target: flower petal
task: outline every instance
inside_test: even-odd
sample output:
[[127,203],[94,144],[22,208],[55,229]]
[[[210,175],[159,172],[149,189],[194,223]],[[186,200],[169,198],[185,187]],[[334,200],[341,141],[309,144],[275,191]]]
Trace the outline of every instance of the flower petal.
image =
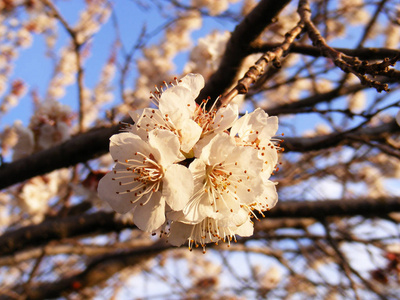
[[253,235],[254,229],[254,222],[253,224],[249,218],[248,221],[247,221],[236,229],[235,234],[239,235],[240,236],[245,237]]
[[182,86],[175,86],[168,89],[162,93],[159,104],[159,108],[164,118],[172,120],[174,124],[180,122],[183,117],[187,119],[192,117],[194,109],[196,108],[196,104],[190,90]]
[[144,205],[137,205],[133,213],[133,220],[136,226],[140,229],[147,232],[153,232],[162,226],[165,222],[165,201],[163,200],[160,192],[156,192],[152,194],[152,195],[149,201]]
[[189,169],[181,165],[173,164],[166,171],[164,175],[163,181],[163,185],[162,194],[166,202],[173,210],[177,211],[182,210],[189,200],[193,193],[193,188],[194,186],[192,174]]
[[211,126],[215,133],[222,132],[227,129],[231,127],[234,122],[238,119],[238,106],[234,104],[229,104],[229,105],[225,107],[221,107],[217,112],[213,123],[212,126]]
[[257,198],[257,202],[261,205],[263,206],[262,211],[268,210],[274,207],[278,201],[278,195],[276,189],[276,183],[269,181],[263,183],[263,191],[262,195]]
[[129,127],[128,131],[138,135],[144,140],[147,140],[147,136],[149,131],[155,129],[155,128],[166,127],[166,123],[161,114],[160,110],[156,109],[145,108],[138,110],[129,113],[131,117],[135,124]]
[[189,73],[181,79],[179,81],[179,85],[183,86],[187,88],[191,91],[191,98],[196,99],[200,92],[203,88],[205,84],[204,77],[200,74]]
[[225,160],[225,164],[229,165],[230,164],[234,164],[238,166],[242,170],[246,170],[247,175],[255,176],[259,176],[263,167],[263,162],[258,156],[258,152],[255,148],[240,146],[236,146],[235,148]]
[[200,158],[202,160],[208,165],[215,165],[213,164],[224,162],[225,160],[231,153],[235,148],[235,140],[227,134],[217,134],[211,139],[207,145],[202,148]]
[[193,225],[191,225],[179,222],[172,222],[170,229],[170,233],[168,237],[168,242],[172,245],[176,246],[180,246],[186,242],[190,236],[193,228]]
[[200,138],[202,131],[201,127],[194,121],[191,119],[184,119],[179,123],[178,127],[179,127],[178,131],[181,138],[181,150],[186,153],[189,153]]
[[149,131],[149,143],[152,148],[159,150],[153,154],[159,164],[166,168],[170,165],[180,160],[179,158],[180,150],[180,145],[178,137],[173,133],[169,131],[165,130],[156,130]]
[[116,176],[113,171],[108,173],[99,181],[98,188],[98,194],[101,199],[106,201],[111,207],[113,209],[117,212],[123,214],[128,212],[135,207],[131,202],[132,198],[132,193],[118,194],[116,193],[123,190],[117,181],[112,179]]
[[114,160],[124,161],[127,159],[134,158],[136,152],[141,152],[147,155],[148,154],[153,152],[153,155],[159,155],[157,149],[151,149],[148,143],[141,139],[141,137],[132,133],[128,132],[124,132],[117,134],[113,135],[110,139],[110,152]]

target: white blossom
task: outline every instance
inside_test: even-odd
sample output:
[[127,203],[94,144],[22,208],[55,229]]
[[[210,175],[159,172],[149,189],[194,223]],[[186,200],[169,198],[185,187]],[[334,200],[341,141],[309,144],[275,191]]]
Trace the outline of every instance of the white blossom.
[[180,210],[186,205],[193,190],[193,180],[190,172],[185,166],[174,164],[180,160],[179,142],[177,137],[171,132],[164,130],[154,130],[148,133],[148,141],[143,140],[140,136],[127,132],[113,135],[110,140],[110,152],[116,163],[113,170],[100,180],[98,189],[99,197],[108,202],[115,211],[123,213],[133,210],[135,223],[140,229],[150,232],[155,231],[165,223],[165,209]]
[[13,129],[14,129],[18,139],[16,144],[14,145],[13,150],[13,161],[20,159],[29,155],[34,151],[34,138],[33,133],[30,129],[23,126],[21,122],[16,121],[14,124]]
[[180,80],[174,85],[161,92],[157,92],[152,96],[159,108],[155,109],[147,108],[131,113],[131,117],[135,122],[135,126],[131,127],[131,131],[143,137],[150,131],[156,128],[159,128],[172,131],[179,138],[182,152],[188,156],[190,152],[200,138],[208,134],[221,132],[229,128],[237,118],[238,114],[238,109],[236,105],[229,105],[218,110],[212,108],[207,112],[205,108],[208,100],[204,100],[201,105],[197,105],[195,101],[200,91],[204,86],[204,78],[199,74],[188,74]]
[[191,163],[189,167],[193,174],[195,191],[189,202],[183,210],[185,217],[179,221],[191,224],[195,224],[202,221],[207,217],[218,219],[222,219],[227,217],[231,214],[237,213],[243,204],[250,204],[253,200],[261,195],[263,191],[263,183],[260,175],[263,163],[263,161],[257,157],[257,151],[249,147],[237,147],[233,138],[226,134],[216,134],[207,145],[202,148],[200,156]]
[[[203,248],[203,252],[205,252],[205,247],[207,243],[217,243],[221,240],[228,243],[228,247],[231,241],[236,239],[235,235],[243,236],[243,237],[252,235],[254,230],[253,224],[247,211],[241,208],[238,213],[232,214],[228,217],[221,220],[214,219],[208,217],[198,223],[193,225],[180,222],[172,222],[169,235],[168,236],[168,242],[175,246],[179,246],[186,242],[187,242],[190,250],[194,247],[192,246],[198,247],[199,245]],[[180,213],[175,213],[176,215]]]
[[261,213],[273,207],[277,201],[277,194],[275,186],[269,179],[277,164],[277,153],[279,149],[275,144],[274,137],[278,128],[278,121],[276,117],[270,117],[263,110],[259,109],[238,119],[238,105],[225,105],[217,108],[217,101],[209,108],[207,99],[197,104],[196,99],[204,85],[204,78],[199,74],[189,74],[181,79],[169,84],[152,94],[152,99],[157,108],[144,108],[130,113],[135,125],[126,124],[125,132],[112,136],[110,144],[110,153],[116,163],[113,170],[100,180],[98,191],[100,198],[107,201],[114,210],[120,213],[130,213],[134,222],[140,229],[151,232],[159,230],[165,233],[169,225],[168,239],[171,244],[180,245],[188,241],[189,248],[201,245],[204,251],[206,243],[236,240],[236,236],[250,236],[254,230],[251,218],[257,216],[254,210]]
[[277,155],[277,149],[273,141],[273,137],[276,133],[278,129],[278,118],[275,116],[270,116],[263,110],[258,108],[250,114],[246,114],[235,122],[231,128],[230,135],[233,137],[238,136],[237,143],[243,145],[251,146],[258,150],[259,158],[264,160],[263,171],[266,175],[269,178],[277,163],[278,156]]

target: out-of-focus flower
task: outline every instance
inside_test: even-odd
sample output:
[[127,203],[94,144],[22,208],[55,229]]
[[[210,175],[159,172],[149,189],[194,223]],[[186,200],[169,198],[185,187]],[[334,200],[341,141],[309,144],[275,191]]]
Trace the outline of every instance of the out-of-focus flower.
[[282,274],[280,270],[280,269],[275,266],[274,266],[270,268],[259,278],[260,285],[262,289],[270,290],[274,288],[278,285],[282,278]]
[[43,150],[66,141],[70,136],[72,131],[71,128],[71,123],[74,118],[74,116],[70,107],[62,104],[55,100],[49,100],[51,99],[38,103],[35,112],[30,121],[29,127],[32,131],[34,133],[37,150]]
[[229,4],[237,2],[239,0],[221,0],[217,1],[209,0],[192,0],[192,5],[199,8],[204,7],[206,7],[209,11],[209,15],[213,16],[217,15],[225,11],[229,8]]
[[185,65],[184,70],[185,73],[191,72],[196,73],[202,74],[205,78],[209,78],[217,69],[220,63],[227,42],[230,37],[230,33],[227,31],[221,32],[215,31],[207,36],[198,40],[198,44],[192,50],[190,55],[189,62]]
[[17,141],[14,147],[13,148],[13,161],[20,159],[29,155],[34,152],[34,144],[35,146],[33,132],[28,128],[24,127],[21,122],[15,122],[13,127],[17,136]]
[[69,181],[69,171],[66,169],[61,169],[42,176],[38,176],[31,179],[23,185],[21,190],[17,197],[18,204],[26,213],[30,214],[34,223],[37,223],[43,220],[45,214],[49,207],[49,201],[54,197],[64,194]]

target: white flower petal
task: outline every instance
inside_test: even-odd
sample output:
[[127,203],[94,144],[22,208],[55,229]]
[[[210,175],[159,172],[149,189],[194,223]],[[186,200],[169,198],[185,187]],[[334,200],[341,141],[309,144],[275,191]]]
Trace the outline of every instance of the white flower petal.
[[225,107],[221,107],[217,112],[213,123],[211,127],[214,131],[215,133],[222,132],[226,130],[231,127],[234,122],[238,119],[238,106],[235,104],[229,104],[229,105]]
[[122,192],[123,188],[119,185],[118,181],[114,180],[115,175],[112,170],[104,176],[99,182],[98,187],[98,193],[100,198],[104,200],[110,205],[112,209],[119,213],[123,214],[128,212],[135,207],[131,202],[132,198],[132,193],[118,194],[116,192]]
[[144,109],[140,109],[133,111],[129,111],[129,114],[132,119],[136,125],[138,123],[145,110],[147,110],[150,108],[146,108]]
[[259,177],[253,177],[243,183],[244,184],[237,185],[236,191],[236,195],[239,200],[240,198],[240,203],[250,204],[254,202],[257,198],[263,195],[264,189],[263,180],[262,182],[261,176],[257,176]]
[[128,131],[138,135],[144,140],[147,140],[148,132],[154,129],[165,128],[169,128],[166,122],[163,118],[161,113],[159,109],[144,108],[146,109],[140,109],[130,113],[130,115],[135,124],[129,127]]
[[242,116],[242,117],[235,121],[231,128],[230,133],[231,136],[234,137],[237,135],[240,137],[242,137],[244,136],[247,129],[248,123],[249,118],[250,118],[248,113]]
[[195,184],[195,191],[201,193],[201,195],[195,198],[190,200],[188,204],[184,207],[183,212],[185,216],[185,220],[180,220],[185,223],[192,224],[197,224],[203,220],[207,217],[214,217],[216,214],[213,208],[210,204],[210,199],[209,201],[208,193],[204,193],[203,188]]
[[189,153],[198,141],[201,135],[202,131],[201,127],[194,121],[190,119],[184,119],[180,122],[178,130],[181,138],[181,150],[186,153]]
[[227,164],[235,164],[239,166],[242,170],[246,170],[246,174],[253,176],[259,176],[263,167],[263,161],[258,157],[258,153],[256,149],[249,147],[239,146],[235,146],[234,149],[226,159],[225,162]]
[[134,158],[136,152],[141,152],[145,154],[149,154],[149,153],[153,152],[153,155],[159,155],[157,149],[151,149],[149,145],[139,136],[129,132],[123,132],[118,134],[113,135],[110,139],[110,153],[114,160],[124,161],[127,159]]
[[201,152],[200,159],[204,161],[208,165],[213,165],[217,163],[223,162],[228,156],[235,148],[235,140],[227,134],[217,134],[211,139],[207,145],[203,147]]
[[179,81],[179,85],[183,86],[187,88],[191,91],[191,98],[196,99],[200,92],[203,87],[204,87],[205,83],[203,76],[200,74],[189,73]]
[[258,152],[258,157],[264,162],[262,170],[264,178],[268,179],[272,173],[274,171],[278,161],[277,149],[276,151],[275,147],[271,148],[271,144],[269,147],[268,145],[264,146],[260,143],[260,149]]
[[231,216],[230,219],[231,226],[240,226],[244,224],[246,222],[250,220],[250,217],[247,211],[243,209],[240,209],[237,213]]
[[199,158],[201,155],[202,151],[205,146],[209,145],[210,141],[217,135],[215,134],[209,134],[203,137],[195,144],[193,148],[194,152],[194,156],[197,158]]
[[168,237],[168,242],[172,245],[176,246],[180,246],[186,242],[187,242],[193,228],[193,225],[191,225],[179,222],[173,222],[171,225],[170,229],[170,233]]
[[254,231],[254,225],[249,218],[248,221],[247,221],[236,229],[235,234],[239,235],[240,236],[245,237],[253,235]]
[[152,194],[152,196],[148,202],[144,205],[137,205],[133,213],[133,220],[136,226],[140,229],[147,232],[152,232],[156,230],[162,226],[165,222],[165,201],[162,199],[160,191]]
[[210,217],[215,216],[214,208],[210,205],[210,201],[208,193],[204,191],[204,181],[206,177],[206,166],[203,161],[196,159],[190,164],[189,169],[193,175],[196,179],[194,187],[194,192],[192,196],[187,205],[183,208],[183,212],[186,218],[179,220],[185,223],[195,224],[200,222],[206,217]]
[[258,197],[256,202],[260,205],[263,206],[258,208],[258,209],[263,211],[268,210],[274,207],[278,201],[278,195],[276,189],[276,183],[269,181],[268,182],[264,182],[262,195]]
[[256,139],[264,140],[262,139],[269,139],[276,134],[276,132],[278,129],[278,119],[276,116],[270,117],[268,115],[264,110],[258,108],[250,114],[246,114],[235,122],[232,127],[230,134],[234,136],[238,135],[241,139],[248,142],[252,142]]
[[189,200],[193,193],[193,188],[194,186],[192,174],[189,169],[181,165],[174,164],[169,167],[164,174],[162,194],[165,200],[170,207],[175,211],[182,210]]
[[174,124],[179,123],[183,118],[187,119],[192,117],[194,109],[196,108],[196,104],[190,90],[182,86],[174,86],[176,87],[169,88],[162,93],[159,104],[159,108],[162,113],[163,117],[167,119],[171,119]]
[[165,168],[179,160],[180,146],[179,140],[177,136],[173,133],[169,131],[165,130],[151,130],[149,134],[148,140],[151,147],[158,150],[157,152],[153,152],[157,162]]

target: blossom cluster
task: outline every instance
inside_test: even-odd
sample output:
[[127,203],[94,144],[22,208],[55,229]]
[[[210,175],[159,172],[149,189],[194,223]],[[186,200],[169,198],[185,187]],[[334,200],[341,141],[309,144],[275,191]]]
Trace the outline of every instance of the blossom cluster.
[[216,109],[215,104],[207,110],[207,99],[200,106],[194,101],[205,84],[202,75],[191,73],[151,95],[158,108],[146,108],[130,113],[135,125],[127,125],[124,131],[110,137],[110,152],[115,162],[113,169],[100,180],[98,188],[99,197],[108,202],[117,213],[126,213],[132,210],[133,222],[142,230],[150,232],[160,231],[168,235],[168,240],[171,244],[179,246],[188,241],[189,248],[200,245],[204,248],[207,243],[223,240],[229,243],[236,235],[249,236],[253,234],[253,225],[252,218],[274,206],[277,200],[276,184],[269,180],[277,164],[279,147],[275,145],[273,137],[278,129],[278,119],[267,115],[263,110],[258,109],[239,118],[237,105],[229,104]]
[[75,116],[69,106],[61,104],[56,100],[49,99],[44,101],[37,100],[33,116],[32,116],[29,124],[26,128],[20,121],[16,121],[8,131],[6,135],[2,134],[2,139],[7,140],[2,147],[3,151],[11,146],[13,150],[13,161],[20,159],[34,153],[51,147],[61,143],[69,139],[72,133],[71,124]]

